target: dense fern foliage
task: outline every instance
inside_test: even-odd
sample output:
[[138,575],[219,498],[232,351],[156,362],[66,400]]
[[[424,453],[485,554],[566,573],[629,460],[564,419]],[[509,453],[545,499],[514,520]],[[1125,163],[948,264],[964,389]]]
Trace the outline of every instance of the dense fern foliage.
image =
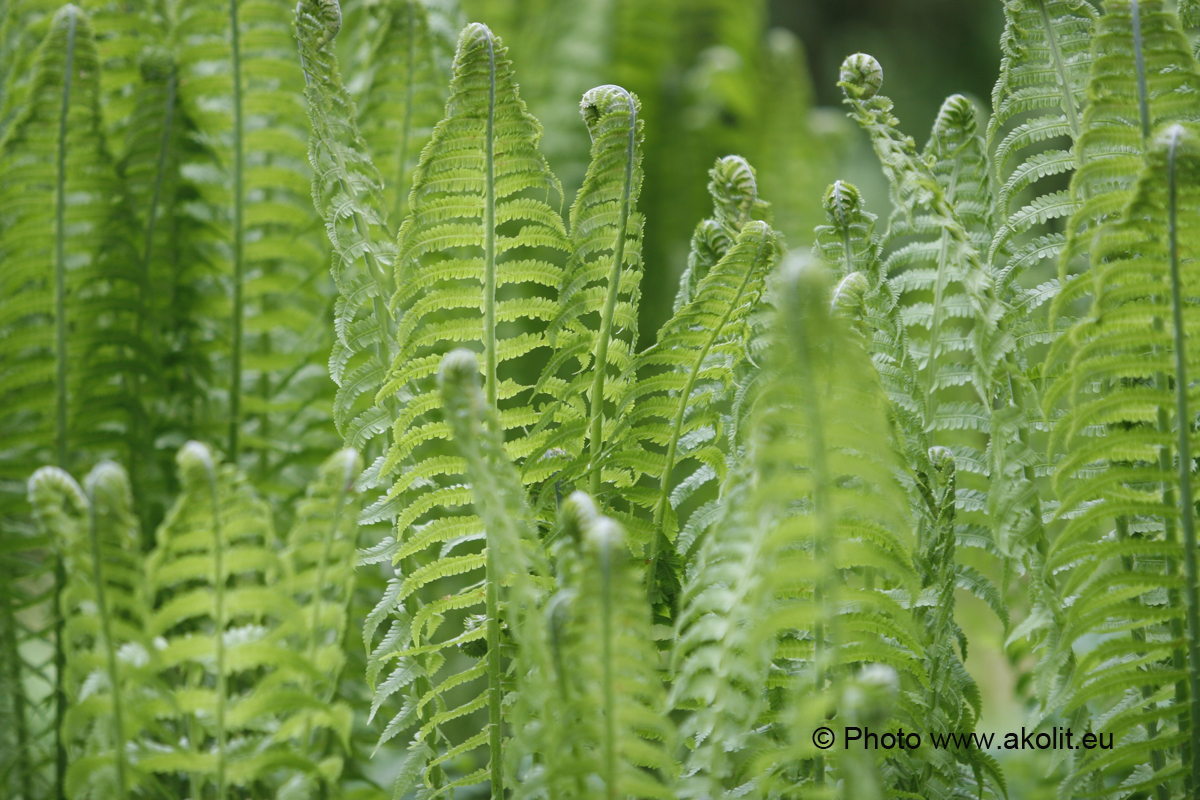
[[[1196,525],[1197,375],[1200,371],[1200,103],[1196,3],[1158,0],[1003,0],[1002,62],[989,110],[963,94],[945,99],[924,147],[902,128],[876,58],[851,54],[839,72],[848,117],[877,157],[883,199],[838,179],[821,193],[834,145],[804,121],[810,101],[795,40],[762,30],[766,3],[714,1],[335,0],[55,4],[0,2],[0,736],[0,783],[14,800],[573,798],[1095,798],[1200,800],[1200,572]],[[1026,735],[1061,737],[1053,755],[1007,744],[1012,722]]]

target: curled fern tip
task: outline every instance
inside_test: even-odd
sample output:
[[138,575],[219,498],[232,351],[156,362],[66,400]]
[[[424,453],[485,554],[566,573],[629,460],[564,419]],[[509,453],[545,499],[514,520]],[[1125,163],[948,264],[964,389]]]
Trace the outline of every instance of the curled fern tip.
[[861,100],[868,100],[874,97],[882,87],[883,75],[881,66],[875,58],[867,54],[859,53],[849,57],[844,61],[840,71],[839,85],[850,98]]

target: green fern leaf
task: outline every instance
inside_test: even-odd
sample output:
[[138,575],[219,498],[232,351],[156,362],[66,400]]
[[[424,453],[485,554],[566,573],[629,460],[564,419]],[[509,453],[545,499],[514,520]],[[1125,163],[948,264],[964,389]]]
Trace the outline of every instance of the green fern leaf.
[[668,787],[676,769],[671,753],[675,731],[669,718],[661,711],[665,693],[656,670],[649,605],[642,587],[642,578],[631,559],[617,522],[599,514],[593,501],[583,492],[574,492],[564,505],[567,526],[577,531],[579,551],[564,578],[564,588],[552,603],[553,625],[557,630],[552,640],[563,696],[557,708],[565,738],[551,754],[555,760],[545,764],[550,786],[595,786],[594,795],[609,798],[667,798],[675,796]]
[[[1163,124],[1200,118],[1200,104],[1193,97],[1200,80],[1188,40],[1179,28],[1177,18],[1153,0],[1132,0],[1108,5],[1096,28],[1092,67],[1087,92],[1089,100],[1077,146],[1080,166],[1073,176],[1071,194],[1079,206],[1067,227],[1067,244],[1058,269],[1062,280],[1086,250],[1087,232],[1120,215],[1131,196],[1150,132]],[[1077,298],[1085,283],[1066,293],[1057,305]]]
[[393,221],[405,219],[412,177],[420,156],[443,112],[455,44],[450,34],[461,26],[456,17],[441,6],[422,0],[391,0],[382,4],[376,13],[380,16],[379,29],[374,33],[366,63],[367,85],[362,94],[359,126],[387,187],[387,207]]
[[334,419],[348,446],[360,448],[387,430],[390,415],[387,406],[374,403],[391,362],[394,321],[386,305],[394,289],[392,270],[395,257],[383,194],[383,183],[356,125],[354,105],[342,83],[332,45],[340,25],[340,17],[328,13],[337,6],[312,2],[297,7],[297,34],[307,78],[308,112],[313,131],[308,154],[314,170],[313,196],[334,249],[333,276],[339,292],[335,324],[336,336],[329,369],[339,387],[334,404]]
[[320,723],[344,739],[350,720],[304,688],[314,671],[304,656],[290,647],[288,639],[306,627],[290,597],[271,588],[285,574],[276,551],[270,509],[231,465],[217,465],[207,448],[192,441],[179,452],[182,492],[157,533],[157,546],[148,559],[148,590],[153,593],[155,609],[149,620],[148,635],[160,640],[156,655],[160,681],[174,688],[178,703],[160,713],[161,739],[140,764],[150,772],[183,774],[195,792],[214,790],[219,798],[231,789],[319,773],[306,749],[293,747],[291,739],[304,733],[292,721]]
[[[1178,763],[1185,774],[1200,760],[1194,735],[1200,716],[1195,686],[1200,685],[1200,655],[1197,651],[1196,555],[1190,452],[1195,437],[1187,392],[1187,372],[1197,359],[1185,336],[1185,298],[1195,293],[1196,277],[1190,265],[1197,242],[1192,234],[1200,211],[1194,176],[1200,167],[1200,141],[1194,128],[1173,124],[1155,137],[1129,203],[1119,220],[1101,227],[1092,251],[1096,309],[1070,331],[1070,370],[1047,402],[1069,395],[1072,409],[1054,428],[1054,443],[1070,448],[1055,470],[1065,528],[1048,556],[1051,563],[1071,566],[1069,586],[1077,597],[1068,612],[1059,648],[1067,649],[1090,631],[1131,631],[1128,641],[1113,640],[1070,673],[1051,702],[1071,710],[1089,702],[1115,708],[1105,726],[1121,743],[1111,756],[1082,760],[1068,786],[1141,763],[1152,769],[1160,796],[1178,786]],[[1117,528],[1110,537],[1096,537],[1096,526]]]
[[[585,94],[580,108],[592,139],[592,160],[582,187],[570,211],[571,255],[562,277],[558,308],[548,331],[555,350],[538,383],[556,398],[555,421],[561,426],[541,452],[535,452],[526,468],[526,480],[541,480],[550,469],[543,454],[552,446],[564,450],[575,462],[561,469],[561,482],[586,481],[593,496],[599,496],[610,452],[605,452],[616,422],[608,401],[626,394],[637,337],[637,312],[642,272],[641,251],[642,217],[635,209],[642,181],[640,143],[642,126],[637,98],[619,86],[599,86]],[[626,481],[628,476],[609,475],[607,480]]]
[[59,604],[65,617],[64,632],[67,695],[72,705],[64,719],[64,734],[71,760],[65,783],[66,795],[73,798],[127,797],[150,778],[131,755],[141,747],[140,738],[151,719],[150,703],[154,698],[144,689],[150,678],[151,651],[143,630],[148,607],[142,580],[142,555],[128,478],[123,469],[110,462],[100,463],[87,478],[86,493],[64,472],[52,467],[41,468],[30,480],[30,493],[41,528],[59,544],[66,580]]
[[[366,511],[365,520],[395,518],[397,548],[393,556],[400,575],[394,591],[385,597],[375,618],[395,615],[390,632],[372,654],[369,667],[376,675],[388,664],[392,674],[377,691],[413,691],[410,705],[389,723],[384,740],[419,722],[415,747],[425,751],[427,742],[447,743],[425,769],[427,786],[449,792],[456,783],[487,780],[486,766],[455,780],[442,776],[442,763],[485,745],[488,736],[461,735],[445,725],[484,706],[485,695],[446,708],[448,690],[483,676],[483,665],[463,666],[447,656],[455,646],[484,638],[482,629],[435,633],[444,613],[485,606],[486,559],[475,544],[485,537],[479,517],[459,512],[472,501],[461,479],[468,464],[446,446],[451,426],[433,381],[440,357],[450,349],[471,342],[482,351],[484,393],[488,406],[498,406],[503,431],[517,431],[538,421],[526,387],[520,383],[522,357],[547,346],[543,331],[558,306],[547,294],[560,283],[560,269],[541,259],[539,249],[569,249],[561,217],[542,197],[559,186],[536,148],[542,130],[520,101],[505,48],[485,26],[470,25],[460,39],[447,115],[438,125],[416,171],[407,219],[400,230],[394,311],[400,320],[396,335],[396,355],[379,398],[397,398],[393,445],[369,479],[389,486],[387,495]],[[505,447],[512,456],[523,457],[529,450],[518,433]],[[441,600],[430,602],[426,596],[434,580],[446,580]],[[451,674],[436,678],[443,665]]]
[[659,574],[660,557],[670,551],[681,522],[677,509],[705,482],[720,478],[725,468],[725,455],[709,443],[722,439],[718,405],[733,392],[736,370],[745,358],[751,331],[749,318],[764,292],[767,277],[778,257],[778,241],[766,222],[745,222],[732,247],[699,281],[691,297],[659,332],[655,345],[636,357],[634,369],[639,375],[638,385],[630,394],[618,415],[630,428],[625,441],[639,452],[625,457],[653,465],[643,473],[659,485],[648,487],[648,491],[626,493],[635,506],[642,506],[650,516],[650,528],[640,538],[648,540],[650,602],[674,607],[672,586],[679,580],[670,567],[663,576]]
[[304,106],[304,74],[293,36],[292,7],[283,4],[205,0],[181,6],[175,24],[180,40],[177,56],[179,103],[211,150],[184,164],[199,210],[207,219],[209,233],[203,252],[220,272],[222,313],[212,312],[228,345],[220,364],[227,403],[228,451],[236,461],[243,447],[256,455],[258,475],[282,490],[304,486],[296,467],[317,466],[337,445],[328,432],[327,397],[332,391],[321,366],[332,340],[322,321],[332,300],[319,281],[328,255],[311,198],[312,175],[306,158],[309,129]]
[[[1062,136],[1076,143],[1083,132],[1082,106],[1091,60],[1091,45],[1097,14],[1086,0],[1005,0],[1005,30],[1001,40],[1002,60],[992,99],[993,115],[987,131],[988,150],[995,153],[995,168],[1000,187],[998,195],[998,227],[990,250],[993,261],[1026,233],[1043,231],[1053,244],[1048,256],[1056,258],[1062,249],[1063,235],[1046,231],[1045,223],[1052,219],[1070,217],[1077,204],[1064,193],[1053,193],[1035,188],[1027,201],[1023,190],[1058,175],[1068,174],[1076,167],[1078,154],[1071,148],[1062,149],[1049,143]],[[1025,148],[1042,145],[1024,156]]]
[[98,103],[98,65],[94,39],[85,16],[72,5],[56,14],[53,27],[40,49],[28,104],[0,147],[0,257],[5,265],[0,294],[0,340],[9,356],[2,371],[4,412],[0,422],[9,450],[0,468],[15,471],[52,460],[65,468],[73,461],[131,443],[132,419],[137,416],[135,390],[139,370],[133,357],[141,313],[141,277],[125,240],[117,177],[102,134]]

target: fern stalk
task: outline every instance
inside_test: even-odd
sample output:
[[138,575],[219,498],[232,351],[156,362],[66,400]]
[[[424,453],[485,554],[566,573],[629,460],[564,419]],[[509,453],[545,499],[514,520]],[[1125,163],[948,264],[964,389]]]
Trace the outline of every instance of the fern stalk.
[[[1190,710],[1190,756],[1193,769],[1200,763],[1200,738],[1194,734],[1200,729],[1200,598],[1196,552],[1197,542],[1194,517],[1195,511],[1191,479],[1192,461],[1190,450],[1190,434],[1192,425],[1187,394],[1186,358],[1178,243],[1176,157],[1183,129],[1176,127],[1172,130],[1167,160],[1169,253],[1176,374],[1175,378],[1178,433],[1177,457],[1180,486],[1181,517],[1184,540],[1186,587],[1186,611],[1188,627]],[[1191,778],[1191,792],[1195,800],[1200,800],[1200,782]]]
[[212,516],[214,587],[214,627],[216,683],[215,714],[217,761],[216,768],[217,800],[226,800],[225,750],[225,718],[227,694],[225,632],[225,601],[224,546],[221,516],[221,508],[217,478],[211,455],[201,446],[191,442],[193,454],[203,466],[209,489]]
[[[495,406],[497,399],[496,308],[496,259],[495,244],[496,230],[495,139],[496,82],[495,44],[490,33],[486,37],[489,65],[488,103],[486,125],[485,176],[483,223],[484,237],[484,317],[483,334],[484,356],[484,394],[489,405]],[[489,593],[488,608],[489,628],[489,644],[493,644],[491,627],[494,617],[492,603],[493,599]],[[493,789],[496,789],[496,778],[493,772]],[[493,588],[489,582],[489,592]]]
[[[501,683],[503,675],[500,660],[499,586],[501,579],[499,547],[494,535],[487,545],[486,568],[486,619],[487,633],[489,736],[491,797],[504,800],[503,776],[503,691]],[[494,408],[494,398],[488,401],[488,408]]]
[[1139,110],[1143,147],[1150,135],[1150,114],[1146,68],[1139,0],[1131,0],[1131,6],[1133,45],[1138,90]]
[[604,387],[607,370],[608,351],[615,311],[618,303],[620,284],[630,212],[636,152],[637,118],[637,105],[627,91],[621,89],[629,110],[628,129],[627,158],[616,234],[613,250],[613,260],[609,276],[605,305],[603,310],[593,366],[594,374],[590,402],[590,470],[589,486],[592,497],[599,497],[602,481],[600,457],[602,451]]
[[231,64],[233,75],[233,206],[232,249],[233,261],[232,337],[230,405],[229,459],[236,464],[238,459],[239,443],[244,301],[243,272],[243,237],[244,217],[243,200],[244,188],[243,111],[241,77],[241,61],[238,0],[230,0],[230,24]]
[[1039,9],[1059,81],[1064,94],[1065,103],[1063,107],[1072,130],[1072,140],[1077,141],[1082,131],[1079,115],[1071,89],[1071,85],[1063,56],[1045,0],[1038,0]]
[[[69,6],[67,39],[56,168],[55,223],[55,337],[56,359],[56,462],[61,469],[68,470],[68,393],[66,303],[65,222],[66,143],[76,35],[77,11],[74,6]],[[55,669],[55,791],[59,800],[64,800],[67,766],[67,755],[62,732],[66,718],[67,700],[65,683],[66,655],[64,644],[65,622],[62,606],[62,593],[67,579],[62,561],[58,558],[54,571],[55,585],[54,608],[56,612],[54,665]]]
[[92,576],[104,650],[105,662],[111,689],[112,721],[118,798],[127,798],[127,758],[124,734],[124,711],[116,648],[113,642],[111,619],[106,594],[106,583],[98,533],[96,485],[99,479],[94,471],[85,484],[88,497],[88,532],[90,545]]
[[604,778],[607,800],[619,800],[618,785],[616,739],[616,700],[614,688],[613,651],[613,620],[615,614],[613,592],[612,567],[612,542],[606,538],[600,543],[599,552],[601,569],[602,617],[602,646],[601,650],[604,724]]

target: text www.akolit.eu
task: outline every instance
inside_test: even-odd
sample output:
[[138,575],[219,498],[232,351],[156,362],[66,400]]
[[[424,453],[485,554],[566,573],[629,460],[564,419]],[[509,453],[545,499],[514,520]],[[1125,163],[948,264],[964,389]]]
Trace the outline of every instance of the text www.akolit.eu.
[[[1020,732],[1010,732],[1002,736],[995,733],[934,733],[924,734],[902,729],[878,733],[864,727],[848,726],[842,729],[841,742],[842,749],[891,750],[917,750],[929,743],[934,749],[949,750],[973,749],[980,750],[1094,750],[1112,750],[1114,746],[1113,734],[1096,733],[1089,731],[1077,736],[1070,728],[1056,727],[1049,731],[1035,733],[1022,728]],[[820,749],[827,750],[838,744],[838,734],[830,727],[822,727],[813,732],[813,744]]]

